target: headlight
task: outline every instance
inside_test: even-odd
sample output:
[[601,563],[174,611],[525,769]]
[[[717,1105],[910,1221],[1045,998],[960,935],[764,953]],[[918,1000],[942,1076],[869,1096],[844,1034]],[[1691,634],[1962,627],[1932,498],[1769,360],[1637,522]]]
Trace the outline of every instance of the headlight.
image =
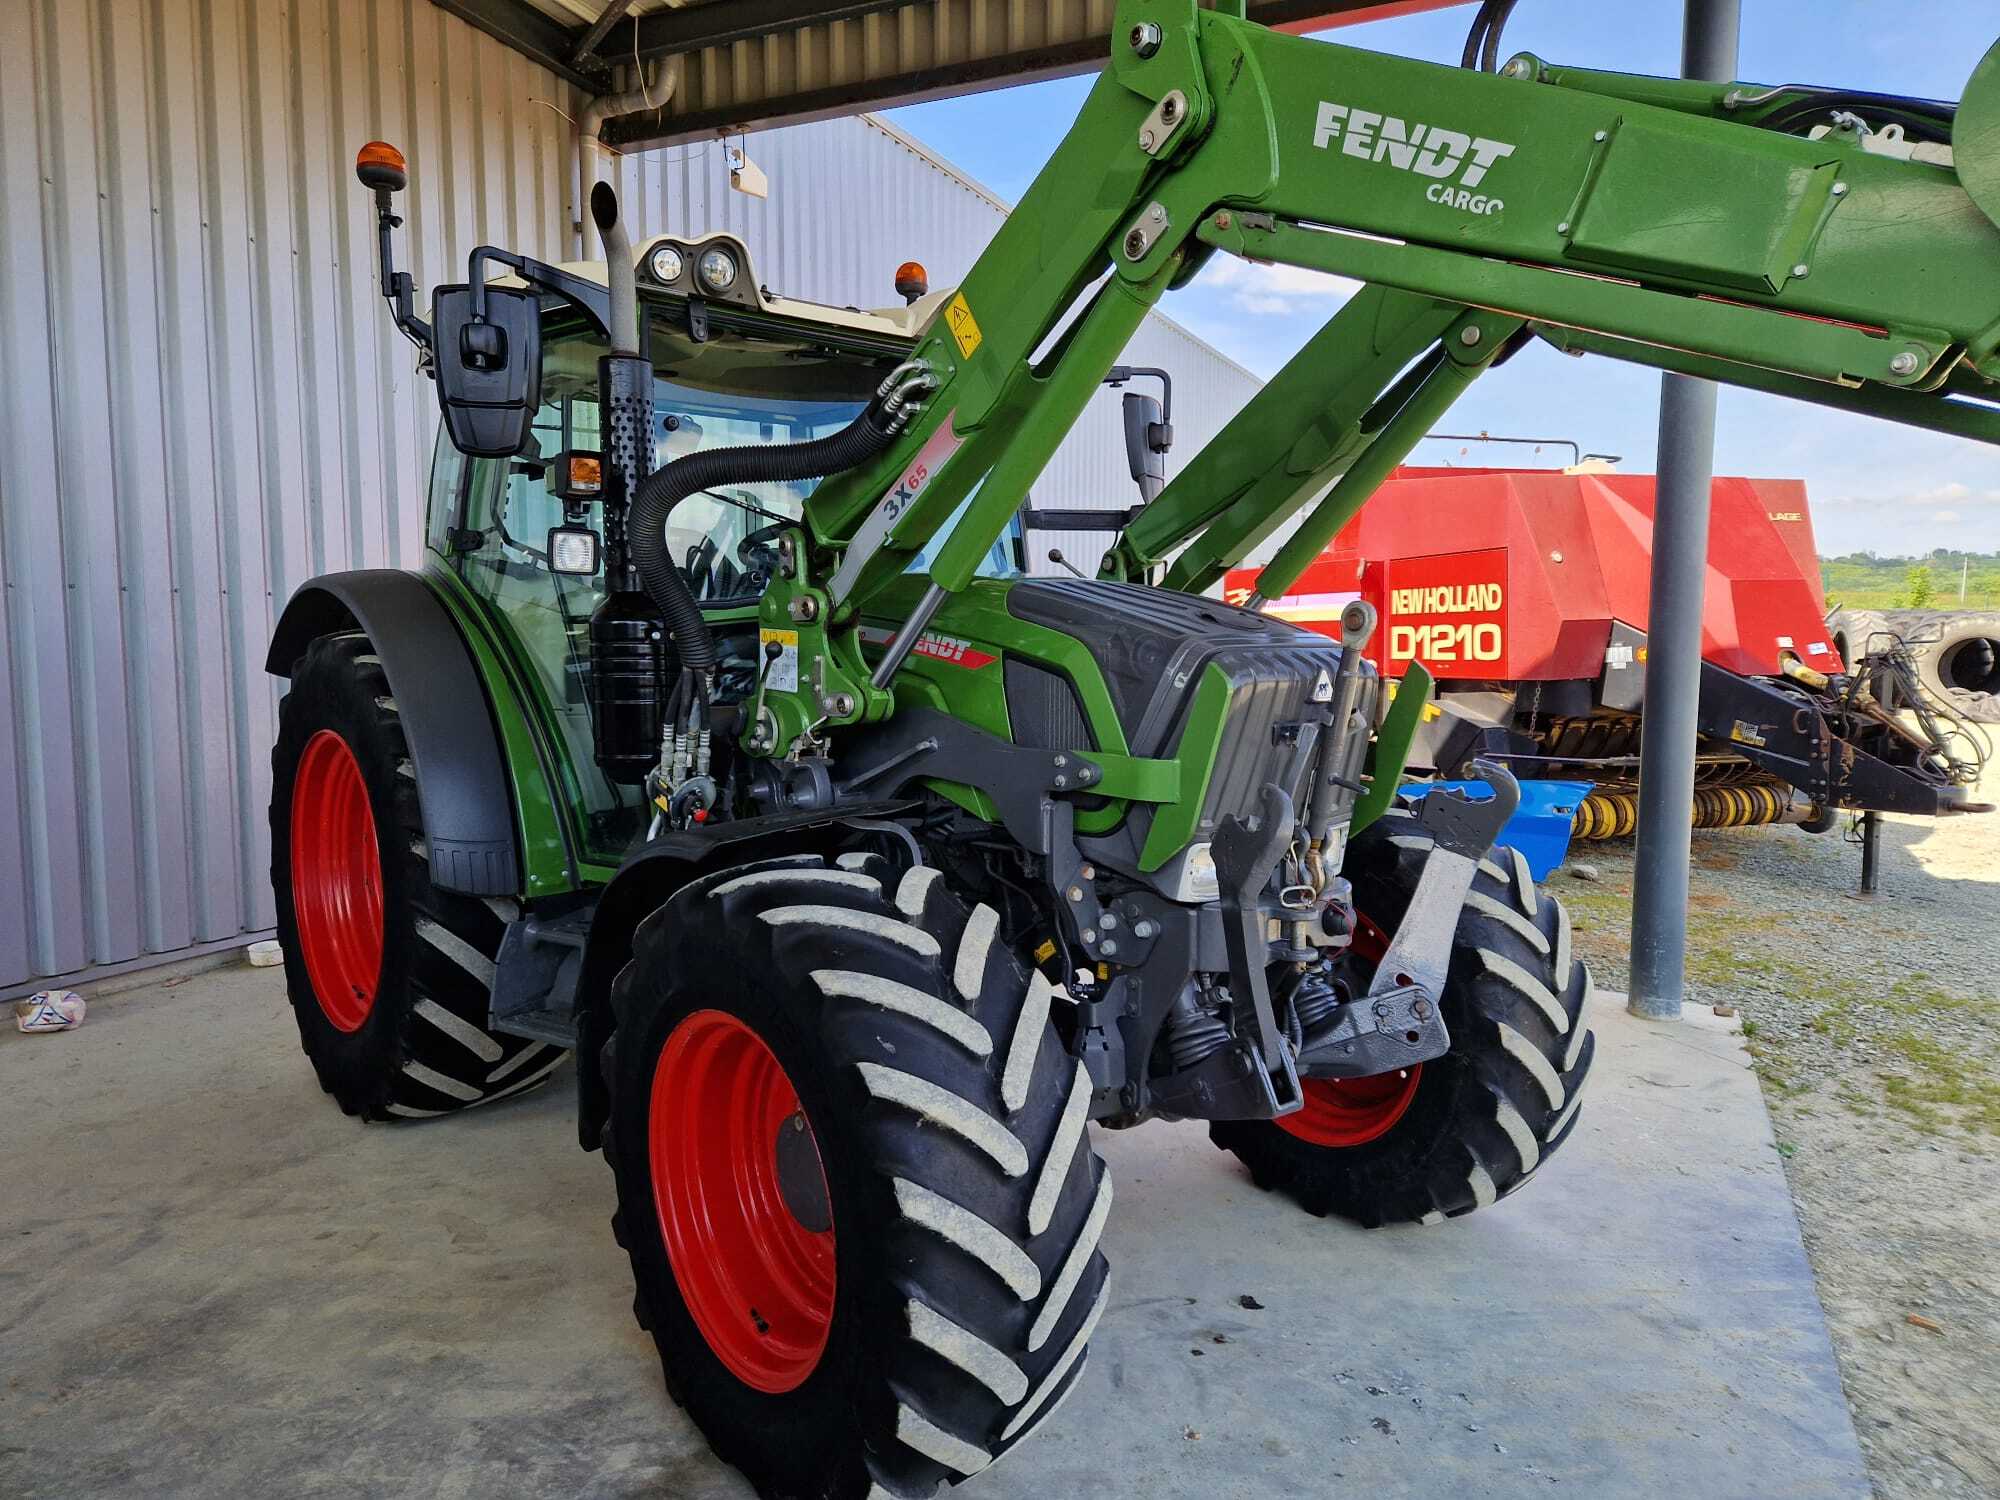
[[1192,845],[1187,850],[1173,898],[1182,901],[1209,901],[1219,897],[1219,880],[1210,843],[1203,842]]
[[593,530],[580,527],[555,527],[548,532],[547,555],[550,571],[561,574],[590,575],[597,571],[599,556],[599,538]]
[[670,245],[659,245],[650,252],[649,263],[651,273],[655,279],[663,283],[671,283],[681,279],[685,270],[684,258],[678,249]]
[[713,291],[725,291],[737,280],[738,266],[733,256],[725,249],[715,247],[704,251],[699,260],[697,269],[701,281]]

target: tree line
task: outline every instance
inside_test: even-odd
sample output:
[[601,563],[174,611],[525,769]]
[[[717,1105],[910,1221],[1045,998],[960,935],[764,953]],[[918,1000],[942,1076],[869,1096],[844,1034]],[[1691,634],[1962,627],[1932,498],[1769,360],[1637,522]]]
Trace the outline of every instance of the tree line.
[[1821,558],[1822,579],[1829,607],[1874,608],[2000,609],[2000,552],[1970,553],[1939,547],[1921,557],[1885,557],[1866,551]]

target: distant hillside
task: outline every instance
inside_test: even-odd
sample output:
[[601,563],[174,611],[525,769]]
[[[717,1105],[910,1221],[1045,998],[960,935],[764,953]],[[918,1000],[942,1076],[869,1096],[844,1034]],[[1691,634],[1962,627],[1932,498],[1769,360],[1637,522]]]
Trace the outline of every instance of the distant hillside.
[[1965,584],[1964,609],[2000,609],[2000,552],[1967,554],[1940,547],[1924,558],[1880,557],[1869,551],[1821,559],[1822,578],[1829,608],[1841,606],[1876,609],[1914,607],[1960,608],[1961,576]]

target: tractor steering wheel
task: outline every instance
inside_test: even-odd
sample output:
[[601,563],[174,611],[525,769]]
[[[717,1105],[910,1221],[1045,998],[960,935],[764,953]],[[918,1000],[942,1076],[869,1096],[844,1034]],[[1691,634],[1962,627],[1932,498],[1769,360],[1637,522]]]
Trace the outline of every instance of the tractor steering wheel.
[[781,534],[797,523],[788,521],[771,523],[753,530],[740,540],[735,550],[738,561],[748,573],[759,576],[766,581],[776,573],[779,561],[775,544]]

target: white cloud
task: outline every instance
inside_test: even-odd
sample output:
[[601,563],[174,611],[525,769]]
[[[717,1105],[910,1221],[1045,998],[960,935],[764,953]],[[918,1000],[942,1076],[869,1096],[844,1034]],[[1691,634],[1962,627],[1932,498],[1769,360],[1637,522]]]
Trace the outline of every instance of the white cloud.
[[1960,512],[1953,510],[1939,510],[1932,513],[1930,518],[1933,522],[1947,524],[1954,523],[1961,520]]
[[1934,513],[1939,516],[1947,514],[1954,520],[1960,517],[1959,507],[1981,511],[2000,504],[2000,489],[1974,489],[1962,482],[1951,481],[1930,488],[1903,491],[1843,492],[1830,495],[1823,500],[1815,497],[1815,504],[1873,509],[1921,509],[1944,507]]
[[1233,255],[1215,255],[1195,284],[1221,292],[1233,310],[1256,316],[1289,316],[1315,312],[1322,318],[1348,299],[1361,287],[1359,281],[1291,266],[1246,261]]

